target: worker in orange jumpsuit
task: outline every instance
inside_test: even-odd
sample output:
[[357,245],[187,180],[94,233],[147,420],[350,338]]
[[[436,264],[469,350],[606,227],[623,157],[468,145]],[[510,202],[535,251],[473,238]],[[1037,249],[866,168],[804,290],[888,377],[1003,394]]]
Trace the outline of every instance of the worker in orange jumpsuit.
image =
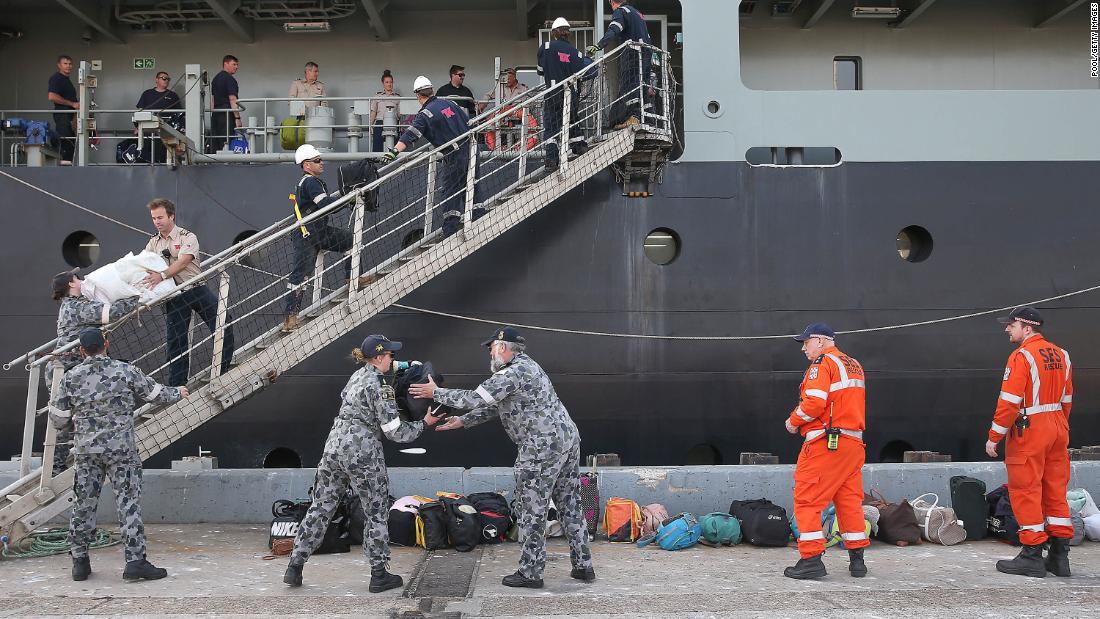
[[795,340],[803,342],[802,351],[811,362],[801,383],[799,404],[785,422],[789,433],[799,433],[805,438],[794,473],[794,512],[800,532],[798,543],[801,559],[783,572],[785,576],[797,579],[819,578],[827,574],[822,558],[825,550],[825,537],[821,527],[821,512],[831,501],[835,504],[840,531],[849,555],[849,572],[854,577],[865,577],[864,548],[869,545],[862,508],[863,490],[861,470],[865,460],[865,445],[862,440],[865,423],[865,380],[863,368],[858,361],[836,348],[834,331],[822,322],[809,325]]
[[[1073,527],[1066,495],[1071,469],[1068,454],[1068,420],[1072,403],[1072,369],[1068,352],[1045,339],[1041,331],[1043,319],[1034,308],[1022,307],[1012,311],[1008,317],[1000,319],[1011,342],[1019,346],[1009,357],[986,447],[987,455],[997,457],[997,444],[1007,435],[1005,461],[1008,477],[1009,496],[1013,512],[1020,526],[1019,535],[1023,548],[1015,559],[997,561],[996,570],[1005,573],[1043,578],[1048,571],[1058,576],[1069,577],[1068,544],[1073,535]],[[1044,564],[1043,545],[1049,541],[1049,550]]]

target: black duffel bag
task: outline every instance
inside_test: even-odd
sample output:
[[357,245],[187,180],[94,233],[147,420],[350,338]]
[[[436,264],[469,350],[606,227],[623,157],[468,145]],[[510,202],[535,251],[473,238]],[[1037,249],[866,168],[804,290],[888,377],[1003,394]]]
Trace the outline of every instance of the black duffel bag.
[[[436,370],[430,361],[412,365],[395,373],[393,387],[399,411],[407,421],[418,421],[423,419],[429,408],[437,406],[429,399],[412,397],[409,393],[409,387],[414,384],[427,384],[429,375],[437,385],[442,386],[445,381],[444,376]],[[437,412],[442,415],[442,410]]]
[[[269,531],[269,548],[273,546],[275,540],[285,538],[294,539],[312,502],[312,500],[278,500],[273,503],[272,508],[273,519]],[[322,541],[312,554],[344,553],[350,551],[352,540],[348,530],[350,521],[345,503],[341,502],[332,517]]]
[[1002,485],[985,496],[989,510],[987,525],[989,534],[1003,541],[1016,546],[1022,545],[1019,539],[1020,527],[1012,509],[1007,485]]
[[511,525],[511,511],[508,503],[503,495],[493,492],[482,492],[468,495],[467,498],[477,511],[477,517],[480,527],[480,544],[493,544],[500,543],[506,539],[507,533]]
[[439,498],[446,511],[446,522],[447,532],[451,542],[455,549],[461,552],[471,552],[481,540],[482,530],[477,510],[467,498],[459,496],[444,496]]
[[985,498],[986,486],[982,480],[966,476],[952,476],[949,481],[951,496],[951,503],[957,518],[963,521],[963,525],[966,531],[966,539],[971,541],[983,539],[988,535],[987,521],[989,514],[989,505]]
[[[369,184],[379,178],[376,164],[368,158],[340,166],[338,170],[338,182],[342,195],[346,195],[351,191]],[[363,194],[366,211],[376,211],[378,207],[376,190],[372,190]]]
[[429,550],[435,550],[448,548],[448,518],[446,509],[441,501],[432,501],[421,505],[419,509],[420,524],[423,528],[424,549]]
[[790,524],[785,509],[764,498],[753,500],[738,500],[731,503],[729,513],[740,521],[744,540],[756,546],[786,546],[791,536]]

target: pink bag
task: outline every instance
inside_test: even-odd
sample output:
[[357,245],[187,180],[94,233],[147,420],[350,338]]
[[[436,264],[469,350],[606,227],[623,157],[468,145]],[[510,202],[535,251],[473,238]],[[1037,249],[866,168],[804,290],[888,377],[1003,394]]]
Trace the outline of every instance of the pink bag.
[[669,519],[669,514],[664,506],[655,502],[641,508],[642,520],[642,536],[655,533],[665,520]]

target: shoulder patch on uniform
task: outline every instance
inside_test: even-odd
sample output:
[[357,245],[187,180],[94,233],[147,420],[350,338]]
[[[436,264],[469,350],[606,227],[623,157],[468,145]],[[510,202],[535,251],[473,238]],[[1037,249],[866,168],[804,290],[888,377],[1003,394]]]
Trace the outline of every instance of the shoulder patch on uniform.
[[1006,381],[1010,378],[1011,369],[1010,367],[1006,367],[1004,373],[1002,381]]
[[391,401],[395,401],[395,391],[393,387],[387,384],[380,387],[380,392],[382,399]]
[[825,357],[825,355],[820,355],[819,357],[815,359],[812,363],[816,365],[821,364],[823,360]]
[[811,380],[817,379],[819,372],[819,367],[811,367],[808,374],[808,378]]

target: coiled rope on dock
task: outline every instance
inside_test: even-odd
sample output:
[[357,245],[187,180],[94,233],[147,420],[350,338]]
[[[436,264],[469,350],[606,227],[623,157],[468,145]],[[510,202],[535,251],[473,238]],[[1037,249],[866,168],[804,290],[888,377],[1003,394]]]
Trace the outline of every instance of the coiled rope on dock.
[[[7,542],[5,537],[3,549],[0,553],[5,558],[33,558],[50,556],[69,552],[70,546],[67,540],[68,528],[61,527],[31,533],[13,544]],[[108,531],[102,528],[96,528],[93,535],[93,541],[89,544],[89,548],[103,548],[121,543],[121,536],[116,532]]]
[[[497,319],[489,319],[395,303],[393,307],[424,314],[472,322],[496,325],[505,324],[523,329],[572,335],[651,340],[682,341],[744,341],[786,339],[794,337],[798,333],[759,335],[666,335],[611,332],[561,328],[518,323]],[[1008,312],[1018,307],[1039,305],[1100,290],[1100,285],[1096,285],[1045,298],[1017,303],[996,308],[926,320],[846,330],[837,330],[835,334],[844,335],[871,333],[904,329],[956,321]],[[143,235],[147,232],[71,201],[6,172],[0,170],[1,175],[55,199],[68,206],[76,208]]]

